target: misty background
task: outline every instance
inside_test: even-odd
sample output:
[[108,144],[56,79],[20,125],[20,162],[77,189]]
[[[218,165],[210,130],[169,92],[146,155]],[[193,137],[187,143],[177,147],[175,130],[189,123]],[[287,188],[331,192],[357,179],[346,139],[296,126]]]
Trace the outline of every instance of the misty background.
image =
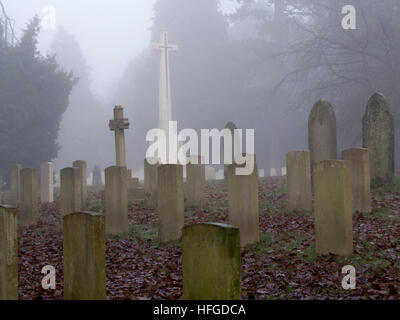
[[[43,16],[43,8],[50,5],[56,9],[57,30],[41,30],[37,37],[37,48],[42,56],[53,53],[61,69],[80,79],[72,86],[68,101],[61,100],[59,105],[66,104],[51,121],[55,122],[52,136],[55,147],[49,152],[42,150],[37,158],[32,147],[29,155],[23,153],[0,164],[3,174],[9,171],[9,164],[20,163],[24,166],[36,166],[42,161],[54,161],[57,170],[71,165],[74,160],[87,160],[90,171],[96,163],[103,168],[115,164],[114,133],[108,130],[108,121],[113,117],[113,106],[121,104],[131,123],[130,129],[125,131],[128,168],[142,168],[146,148],[145,136],[147,131],[158,126],[158,99],[159,53],[150,50],[150,42],[158,42],[160,30],[168,30],[170,42],[179,46],[179,52],[171,54],[171,71],[173,118],[178,121],[179,129],[223,128],[230,120],[239,128],[255,129],[257,161],[260,169],[278,168],[285,166],[285,154],[291,150],[307,149],[307,128],[308,114],[314,103],[321,98],[328,100],[334,107],[337,119],[339,151],[351,147],[361,147],[361,121],[369,97],[375,92],[381,92],[388,98],[398,126],[399,121],[400,39],[400,3],[396,0],[350,0],[357,10],[357,30],[345,30],[341,27],[343,6],[349,4],[349,0],[225,0],[95,0],[75,1],[53,0],[1,0],[8,15],[15,22],[15,35],[18,40],[24,35],[23,30],[34,15]],[[11,104],[0,87],[0,109]],[[22,124],[20,129],[29,133],[34,124],[30,121]],[[14,140],[18,148],[25,149],[26,139]],[[2,157],[9,152],[3,146]],[[55,89],[66,93],[61,85]],[[5,19],[0,12],[0,22]]]

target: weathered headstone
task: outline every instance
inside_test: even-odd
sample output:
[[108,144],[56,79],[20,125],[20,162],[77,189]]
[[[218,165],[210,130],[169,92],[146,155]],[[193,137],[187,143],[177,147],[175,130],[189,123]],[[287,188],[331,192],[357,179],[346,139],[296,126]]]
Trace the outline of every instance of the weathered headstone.
[[115,132],[115,139],[116,161],[116,166],[127,167],[126,160],[125,138],[124,134],[124,130],[129,129],[130,124],[128,119],[124,118],[122,106],[115,106],[114,111],[114,119],[109,121],[109,126],[110,130]]
[[288,208],[292,211],[311,211],[312,209],[311,175],[310,170],[310,155],[309,151],[294,151],[287,153],[286,161],[287,167],[287,178],[288,200]]
[[128,205],[127,174],[127,170],[125,167],[113,166],[105,169],[105,188],[106,196],[105,194],[106,229],[106,233],[116,235],[128,231]]
[[314,179],[315,205],[314,209],[316,249],[317,254],[333,254],[345,256],[351,255],[353,251],[352,222],[352,199],[350,167],[349,161],[330,160],[326,160],[316,164],[314,168]]
[[93,187],[99,189],[100,187],[101,189],[103,185],[102,181],[101,172],[100,168],[96,165],[95,164],[93,171],[93,179],[92,183]]
[[363,118],[363,147],[369,149],[370,166],[371,186],[373,187],[380,186],[387,183],[391,183],[394,178],[394,117],[390,110],[389,105],[386,99],[382,94],[376,93],[369,100],[366,108],[366,112]]
[[10,179],[11,177],[10,184],[10,192],[9,203],[12,205],[18,205],[20,201],[20,177],[21,165],[15,165],[11,167],[11,172]]
[[184,227],[182,239],[182,258],[183,280],[183,300],[237,300],[241,299],[241,268],[240,233],[238,228],[226,225],[218,224],[198,224]]
[[68,214],[76,212],[80,212],[82,207],[81,192],[81,176],[80,169],[76,167],[71,168],[65,168],[61,170],[60,175],[60,191],[61,209],[61,213],[62,217]]
[[184,223],[184,203],[183,180],[183,165],[160,165],[158,168],[158,186],[157,190],[158,198],[158,206],[157,210],[158,214],[158,233],[159,239],[163,242],[174,240],[178,240],[181,236]]
[[18,220],[21,226],[29,226],[37,223],[38,219],[38,174],[36,169],[25,168],[20,171],[21,186],[19,216]]
[[240,228],[240,234],[241,246],[244,247],[247,245],[259,242],[259,212],[258,189],[258,168],[254,157],[254,168],[252,173],[248,175],[238,175],[236,169],[239,168],[244,167],[244,165],[233,164],[228,166],[228,200],[229,224]]
[[54,167],[53,163],[49,162],[48,162],[41,164],[40,171],[40,194],[41,202],[46,203],[52,203],[54,200]]
[[156,159],[152,158],[152,159],[145,159],[144,162],[144,191],[146,195],[146,205],[150,207],[156,207],[157,205],[157,172],[158,164],[151,164],[148,162],[150,161],[156,163],[158,159]]
[[73,162],[73,167],[79,168],[80,170],[81,190],[81,197],[82,203],[81,207],[83,208],[86,206],[87,202],[87,165],[86,161],[80,160],[78,160]]
[[314,175],[312,169],[315,164],[324,160],[332,160],[337,159],[337,146],[336,123],[336,116],[333,108],[327,101],[320,99],[313,107],[309,115],[308,124],[308,140],[311,164],[311,175]]
[[18,243],[17,208],[6,205],[0,205],[0,300],[18,300]]
[[187,170],[187,199],[188,205],[192,206],[196,206],[200,207],[204,205],[205,201],[205,182],[206,184],[205,175],[205,166],[202,161],[204,157],[198,156],[193,156],[189,158],[189,162],[186,166]]
[[106,261],[105,238],[105,217],[101,214],[86,212],[81,213],[71,213],[63,217],[63,238],[64,260],[64,300],[106,300]]
[[370,179],[370,173],[369,150],[364,148],[354,148],[342,151],[342,159],[350,162],[352,190],[352,202],[353,212],[371,213],[371,202]]

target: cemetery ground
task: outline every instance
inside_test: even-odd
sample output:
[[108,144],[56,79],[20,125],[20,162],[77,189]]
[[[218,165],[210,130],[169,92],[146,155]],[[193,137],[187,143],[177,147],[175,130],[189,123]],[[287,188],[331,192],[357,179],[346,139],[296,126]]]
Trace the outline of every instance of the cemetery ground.
[[[335,256],[316,256],[314,249],[314,227],[312,213],[292,212],[287,211],[286,187],[280,178],[260,179],[259,193],[260,207],[260,243],[246,248],[242,251],[242,299],[400,299],[400,179],[392,185],[373,190],[372,197],[373,212],[369,215],[355,214],[353,220],[354,254],[346,258]],[[181,245],[179,241],[162,244],[157,239],[157,215],[155,209],[145,207],[143,203],[129,203],[129,232],[118,237],[107,237],[106,248],[107,298],[136,300],[153,299],[182,299]],[[51,204],[40,204],[39,223],[35,226],[19,229],[19,299],[63,299],[63,270],[62,237],[60,221],[59,197],[56,192],[56,201]],[[204,222],[228,223],[227,206],[227,192],[224,182],[207,182],[207,200],[204,208],[185,208],[185,224]],[[43,290],[41,284],[42,278],[41,269],[49,264],[56,268],[57,290]],[[356,290],[344,290],[341,285],[342,279],[341,268],[349,264],[356,268]],[[104,193],[89,191],[88,211],[104,212]]]

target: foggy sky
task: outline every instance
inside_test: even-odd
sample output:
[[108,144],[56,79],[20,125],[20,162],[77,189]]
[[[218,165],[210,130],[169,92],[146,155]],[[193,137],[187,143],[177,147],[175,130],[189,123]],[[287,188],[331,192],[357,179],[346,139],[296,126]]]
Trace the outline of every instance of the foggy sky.
[[[15,20],[17,34],[35,14],[42,16],[42,11],[45,6],[50,5],[55,6],[57,23],[75,36],[91,69],[92,89],[93,93],[101,99],[105,98],[116,84],[128,63],[144,49],[150,45],[150,30],[153,14],[153,7],[156,0],[61,0],[2,0],[5,6],[9,16]],[[48,49],[55,32],[50,30],[42,30],[39,39],[39,49],[45,54]],[[222,0],[222,9],[226,12],[234,10],[235,4],[230,0]]]

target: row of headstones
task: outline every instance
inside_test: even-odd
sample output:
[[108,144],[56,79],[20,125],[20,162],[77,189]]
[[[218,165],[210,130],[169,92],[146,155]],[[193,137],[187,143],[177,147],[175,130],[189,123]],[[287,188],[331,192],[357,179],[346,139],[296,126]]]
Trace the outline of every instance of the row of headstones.
[[[28,187],[29,179],[34,185],[36,191],[37,189],[38,182],[37,179],[37,170],[35,169],[26,168],[22,169],[21,165],[14,165],[11,169],[10,191],[9,196],[8,203],[14,205],[20,204],[21,198],[21,191]],[[53,164],[50,162],[41,165],[40,172],[40,177],[41,189],[40,197],[42,202],[53,202],[54,195],[52,185],[53,187]]]
[[[157,208],[158,220],[158,231],[159,239],[164,242],[174,240],[178,240],[181,236],[184,223],[184,209],[185,205],[184,194],[183,165],[165,165],[151,164],[148,162],[155,163],[154,159],[149,159],[144,162],[145,189],[147,205]],[[242,247],[250,243],[258,242],[259,236],[258,219],[259,215],[258,200],[258,173],[256,164],[251,175],[243,176],[237,176],[235,172],[237,165],[229,165],[227,170],[229,214],[229,223],[240,228]],[[205,184],[206,178],[205,169],[205,165],[201,164],[200,157],[194,156],[189,159],[189,163],[186,166],[187,177],[186,181],[187,199],[187,206],[203,207],[205,203]]]
[[[371,186],[377,186],[392,182],[394,178],[394,162],[395,146],[394,123],[394,117],[390,110],[388,101],[382,94],[376,93],[369,100],[366,107],[366,111],[362,120],[362,147],[369,149],[369,155]],[[337,159],[336,117],[332,106],[326,101],[320,100],[315,104],[310,113],[308,126],[309,132],[309,149],[311,153],[311,166],[323,160]]]
[[[240,247],[253,242],[258,242],[258,180],[255,174],[248,176],[236,176],[233,165],[228,167],[229,217],[231,225],[238,225],[240,228],[218,225],[194,225],[183,229],[183,271],[184,299],[240,299]],[[70,213],[63,217],[65,299],[105,299],[105,237],[107,216],[90,213]],[[180,208],[178,198],[177,194],[182,194],[182,167],[177,165],[162,165],[157,167],[158,183],[158,198],[158,211],[160,218],[159,232],[161,237],[175,237],[180,234],[178,213]],[[16,250],[13,246],[17,244],[16,233],[16,213],[14,208],[2,207],[0,227],[2,237],[0,242],[1,252],[10,255],[1,260],[7,262],[7,268],[0,268],[6,271],[6,277],[11,283],[2,292],[15,292],[15,284],[18,276],[15,272]],[[328,227],[319,231],[325,237],[317,241],[317,252],[327,248],[328,252],[332,252],[330,247],[326,245],[337,230]],[[321,170],[316,170],[316,184],[327,175],[331,178],[337,174],[329,162],[321,162]],[[321,213],[321,225],[332,226],[332,220],[327,219],[330,209],[317,208]],[[173,211],[166,206],[174,202]],[[318,243],[325,244],[322,249],[318,247]],[[321,192],[322,198],[328,194]],[[208,260],[212,256],[213,264]],[[197,281],[200,276],[202,282]],[[330,185],[322,182],[321,185]],[[170,226],[166,225],[170,220]],[[344,179],[340,176],[339,181]]]
[[[344,150],[342,154],[342,160],[337,160],[336,118],[333,108],[328,102],[321,100],[316,103],[312,109],[309,118],[309,151],[295,151],[287,153],[287,170],[288,204],[289,210],[306,211],[314,210],[315,235],[316,239],[316,252],[320,254],[327,254],[350,255],[353,251],[352,220],[352,212],[371,213],[371,185],[376,186],[392,182],[394,178],[394,120],[385,97],[380,94],[374,94],[369,100],[363,120],[363,148],[355,148]],[[312,189],[314,193],[314,209],[312,202]]]
[[[166,241],[179,239],[181,235],[180,231],[183,225],[184,202],[183,189],[183,166],[165,166],[151,165],[145,159],[145,179],[142,197],[149,207],[158,207],[160,226],[159,234],[161,239]],[[121,234],[128,230],[128,191],[131,185],[137,185],[139,179],[131,177],[131,171],[123,167],[113,166],[105,169],[105,201],[106,229],[109,234]],[[38,219],[37,186],[38,182],[36,169],[26,168],[22,169],[18,164],[11,169],[11,187],[9,204],[14,205],[19,204],[19,219],[21,226],[28,226],[36,224]],[[65,168],[60,171],[60,197],[61,217],[73,212],[81,212],[87,206],[87,185],[86,172],[87,165],[85,161],[80,160],[73,163],[73,167]],[[187,175],[187,205],[200,207],[204,205],[205,197],[205,183],[206,177],[204,164],[193,164],[189,163],[186,167]],[[41,166],[41,201],[46,202],[53,202],[53,166],[50,162]],[[235,199],[240,198],[239,190],[232,190],[237,194],[229,198]],[[232,212],[236,210],[239,205],[232,205]],[[98,177],[102,174],[98,172],[93,175]]]
[[[149,206],[157,207],[157,166],[150,166],[145,160],[145,181],[143,189],[137,188],[138,179],[132,177],[132,171],[123,167],[113,166],[105,169],[105,197],[107,221],[111,233],[119,233],[127,231],[128,199],[131,199],[130,195],[134,193],[133,197],[137,197],[146,201]],[[21,169],[21,165],[16,165],[11,168],[11,188],[7,203],[11,205],[19,205],[19,218],[21,226],[29,226],[37,223],[38,215],[38,203],[37,199],[38,181],[37,170],[30,168]],[[85,161],[80,160],[73,163],[73,167],[65,168],[60,171],[60,182],[61,216],[73,212],[81,212],[87,205],[87,165]],[[203,205],[205,194],[205,180],[204,165],[200,171],[194,169],[191,165],[187,166],[188,204],[198,206]],[[46,163],[41,166],[40,175],[40,198],[42,202],[54,202],[53,174],[54,169],[52,163]],[[93,176],[95,188],[101,186],[101,171],[96,167]]]
[[[333,253],[347,255],[352,253],[352,235],[351,224],[352,199],[350,169],[350,163],[341,161],[324,160],[315,162],[314,175],[315,207],[316,251],[320,253]],[[250,176],[236,176],[235,171],[235,165],[229,165],[228,170],[228,186],[229,220],[230,224],[238,226],[240,233],[236,232],[239,245],[234,256],[239,256],[239,261],[223,261],[223,273],[226,277],[218,274],[209,285],[214,289],[219,277],[227,281],[222,288],[231,292],[236,288],[240,288],[240,267],[231,272],[226,272],[230,267],[240,265],[240,246],[244,246],[250,243],[258,242],[259,235],[258,220],[258,186],[257,165]],[[183,177],[183,167],[179,165],[152,166],[157,175],[157,204],[159,219],[159,236],[162,241],[175,240],[181,238],[184,218]],[[313,156],[328,151],[328,159],[337,157],[329,153],[336,145],[336,122],[332,108],[326,103],[321,101],[314,107],[310,117],[310,149]],[[376,110],[369,110],[373,104],[369,103],[367,109],[367,114],[364,120],[364,140],[375,147],[380,145],[373,143],[377,140],[390,148],[390,143],[380,136],[376,140],[373,134],[378,126],[382,129],[382,124],[378,122],[382,118],[376,116]],[[127,217],[125,222],[125,215],[120,214],[123,210],[117,209],[105,215],[106,229],[109,223],[118,228],[122,225],[127,227]],[[115,188],[121,188],[126,180],[123,167],[113,167],[115,172]],[[204,231],[198,235],[197,241],[191,241],[190,245],[197,245],[206,240]],[[232,242],[222,242],[226,244],[218,249],[221,254],[233,248]],[[69,190],[61,191],[61,197],[65,192],[79,194],[78,187],[73,191]],[[219,243],[216,237],[211,237],[213,246]],[[203,165],[195,165],[197,170],[205,171]],[[196,292],[205,292],[204,288],[198,285]],[[304,172],[310,171],[310,166],[304,164]],[[198,265],[202,262],[192,256],[192,260]],[[87,216],[105,218],[95,214],[83,214]],[[65,214],[64,219],[69,216],[81,214],[70,213]],[[290,174],[292,165],[288,165],[288,181]],[[82,233],[85,240],[88,236],[87,230]],[[236,229],[224,226],[224,231]],[[312,142],[319,140],[315,149]],[[190,176],[190,166],[188,166],[188,181]],[[201,173],[201,180],[205,179],[205,174]],[[371,101],[378,100],[375,94]],[[115,192],[122,196],[126,192]],[[200,230],[202,226],[191,226]],[[368,119],[368,114],[372,114],[372,119]],[[312,119],[317,119],[314,127]],[[113,219],[121,223],[111,223]],[[117,203],[121,206],[121,198]],[[234,272],[238,276],[232,278]],[[231,286],[239,281],[239,285]],[[100,228],[90,228],[95,231]],[[184,273],[189,269],[184,267]],[[318,158],[311,156],[311,160]],[[383,161],[388,160],[383,156]],[[91,287],[91,292],[96,291]],[[185,234],[183,240],[185,246]],[[204,249],[204,245],[198,249]],[[383,100],[378,96],[380,102]]]
[[[40,200],[44,203],[50,203],[54,201],[54,165],[50,162],[45,162],[40,167]],[[16,205],[20,202],[21,178],[22,177],[26,176],[26,172],[22,173],[22,169],[21,165],[14,165],[11,169],[11,184],[9,200],[10,204]],[[95,188],[100,188],[103,186],[102,177],[102,173],[99,167],[96,165],[93,170],[92,175],[92,186]],[[73,162],[73,167],[79,167],[83,173],[82,178],[82,186],[84,190],[87,184],[83,180],[86,176],[86,171],[87,165],[85,161],[80,160]],[[128,178],[132,178],[132,185],[137,186],[138,179],[132,177],[132,171],[128,169]],[[29,170],[31,175],[36,174],[34,169],[25,168],[25,172]]]
[[[293,211],[304,211],[309,212],[314,211],[314,219],[316,250],[317,254],[324,254],[351,255],[353,251],[352,222],[352,212],[358,211],[366,213],[371,211],[370,200],[370,191],[368,149],[351,149],[343,151],[343,158],[349,161],[327,160],[316,163],[313,168],[313,189],[311,185],[310,151],[295,151],[287,153],[287,168],[288,210]],[[314,192],[314,208],[313,203],[312,188]]]
[[[29,226],[37,223],[38,217],[38,177],[37,170],[33,168],[23,168],[19,165],[14,165],[11,169],[10,190],[7,203],[14,206],[19,206],[19,222],[21,226]],[[40,170],[40,201],[44,203],[52,203],[54,200],[54,166],[50,161],[41,165]],[[67,168],[73,170],[78,170],[83,173],[81,176],[79,172],[79,201],[81,205],[86,202],[87,198],[86,177],[86,162],[78,160],[73,163],[74,168]],[[68,190],[74,186],[68,185],[68,181],[64,179],[63,188]],[[61,174],[61,181],[65,175],[62,169]]]
[[[312,195],[310,151],[292,151],[287,154],[288,175],[287,176],[288,198],[288,207],[290,211],[312,211]],[[325,160],[330,162],[333,168],[338,161],[349,166],[350,172],[352,207],[353,212],[371,213],[371,199],[370,176],[369,153],[368,149],[362,148],[353,148],[342,151],[342,158],[345,161],[335,160]],[[314,165],[314,189],[316,191],[320,189],[315,178],[315,174],[318,164],[322,163],[322,161]]]
[[[183,299],[240,299],[241,291],[241,273],[240,234],[238,229],[225,225],[211,224],[190,225],[183,229],[182,245],[183,255],[182,259],[183,271]],[[63,219],[64,300],[101,300],[106,299],[106,238],[105,217],[101,214],[86,212],[69,213]],[[1,255],[0,264],[0,300],[18,300],[18,223],[16,208],[0,205],[0,251]]]
[[[257,166],[251,176],[235,176],[235,165],[228,166],[229,220],[232,225],[238,225],[239,228],[217,224],[201,224],[183,228],[184,214],[183,191],[183,167],[179,165],[151,165],[145,160],[145,184],[147,189],[151,190],[149,201],[156,196],[156,201],[159,217],[159,236],[161,241],[177,240],[182,236],[184,299],[239,299],[241,290],[241,270],[240,247],[253,242],[258,242],[258,189]],[[78,209],[82,202],[80,168],[74,167],[61,170],[61,204],[63,216],[64,280],[64,299],[104,299],[106,295],[105,264],[105,233],[122,233],[127,227],[127,214],[125,210],[124,189],[126,185],[126,167],[111,167],[106,170],[106,202],[111,193],[120,197],[114,203],[115,207],[110,210],[106,209],[106,215],[76,211],[71,211],[75,205]],[[0,268],[1,272],[0,299],[18,299],[18,258],[17,213],[15,207],[0,206],[0,252],[2,256]],[[188,164],[187,169],[188,193],[193,195],[196,204],[201,205],[204,200],[205,168],[200,164]],[[203,281],[198,281],[199,276]]]
[[[149,185],[157,181],[156,187],[151,185],[157,196],[156,204],[159,217],[159,237],[161,241],[177,240],[182,237],[183,257],[184,299],[240,299],[241,283],[240,247],[253,242],[258,242],[258,187],[257,166],[251,176],[236,176],[235,171],[236,166],[232,165],[228,167],[229,221],[240,228],[216,224],[196,225],[184,228],[183,167],[179,165],[151,165],[145,160],[145,180]],[[106,205],[106,215],[76,211],[72,211],[74,206],[78,208],[81,204],[80,169],[76,167],[61,169],[61,203],[63,219],[64,277],[64,299],[105,299],[105,233],[116,234],[126,231],[128,223],[127,218],[126,191],[126,167],[111,167],[106,169],[106,202],[115,204],[111,211]],[[2,274],[8,281],[2,282],[0,298],[11,299],[17,298],[18,269],[17,264],[17,223],[16,208],[2,205],[0,212],[0,251],[7,256],[2,261],[5,265],[1,266]],[[203,164],[187,164],[188,192],[192,194],[198,205],[202,205],[204,198],[205,169]],[[107,200],[111,194],[120,199],[113,202]],[[202,284],[197,281],[199,276],[203,279]],[[197,266],[202,266],[200,274],[197,270]],[[210,257],[216,257],[211,265]]]
[[[33,224],[37,222],[38,192],[38,174],[36,169],[30,168],[22,168],[21,165],[14,165],[11,169],[10,190],[7,202],[4,198],[2,202],[15,206],[19,205],[20,211],[20,221],[21,225],[26,226]],[[54,201],[54,191],[53,187],[54,169],[52,162],[42,163],[40,170],[40,198],[41,202],[48,202],[50,203]]]
[[[139,179],[132,177],[132,170],[118,166],[111,166],[105,169],[105,203],[106,231],[110,234],[119,234],[128,231],[128,199],[135,198],[145,199],[144,189],[138,187]],[[62,169],[60,173],[60,196],[61,216],[63,217],[71,213],[80,212],[86,207],[87,203],[86,166],[86,162],[81,161],[78,163],[74,163],[74,167],[66,168]],[[101,173],[99,169],[93,174],[94,180],[94,187],[101,187]],[[80,166],[77,164],[84,164]]]
[[[37,192],[38,188],[38,177],[36,169],[28,168],[22,168],[21,165],[15,165],[11,168],[10,177],[10,190],[8,204],[17,205],[21,203],[24,197],[25,192],[22,190],[29,190],[29,192]],[[44,203],[52,203],[54,200],[54,165],[50,162],[45,162],[40,167],[40,201]],[[82,170],[86,170],[86,161],[75,161],[72,166],[81,168]]]
[[[3,203],[7,203],[14,206],[19,205],[20,211],[20,222],[22,226],[27,226],[37,223],[38,202],[37,204],[38,178],[36,169],[28,168],[22,169],[20,165],[14,165],[11,169],[11,177],[10,190],[8,200],[4,199]],[[62,214],[78,211],[86,206],[87,202],[87,166],[86,161],[79,160],[72,163],[74,167],[61,169],[60,176],[61,210]],[[40,172],[40,201],[43,203],[52,203],[54,200],[54,168],[53,163],[49,162],[41,165]],[[127,183],[128,189],[136,198],[138,195],[138,179],[132,177],[132,171],[127,169]],[[93,173],[93,186],[96,188],[102,187],[101,173],[100,169],[96,166]],[[115,174],[112,168],[106,169],[106,184],[111,185]],[[143,194],[138,197],[144,198]],[[110,201],[112,202],[117,201],[118,199]]]
[[[146,206],[157,208],[158,220],[158,236],[161,242],[166,242],[180,239],[182,235],[182,230],[184,223],[184,194],[183,165],[159,165],[150,163],[157,163],[157,159],[144,159],[144,187]],[[258,171],[254,156],[254,169],[252,174],[243,176],[236,176],[236,164],[227,166],[228,180],[229,224],[240,228],[241,245],[245,246],[259,241]],[[117,235],[128,231],[128,212],[126,168],[114,166],[106,169],[105,212],[106,230],[107,234],[113,234]],[[205,166],[202,162],[200,157],[195,156],[190,158],[186,167],[187,175],[186,185],[187,189],[187,205],[201,207],[205,205],[205,183],[206,179]],[[73,212],[80,212],[79,202],[80,189],[79,168],[68,168],[61,171],[61,211],[63,216]]]

